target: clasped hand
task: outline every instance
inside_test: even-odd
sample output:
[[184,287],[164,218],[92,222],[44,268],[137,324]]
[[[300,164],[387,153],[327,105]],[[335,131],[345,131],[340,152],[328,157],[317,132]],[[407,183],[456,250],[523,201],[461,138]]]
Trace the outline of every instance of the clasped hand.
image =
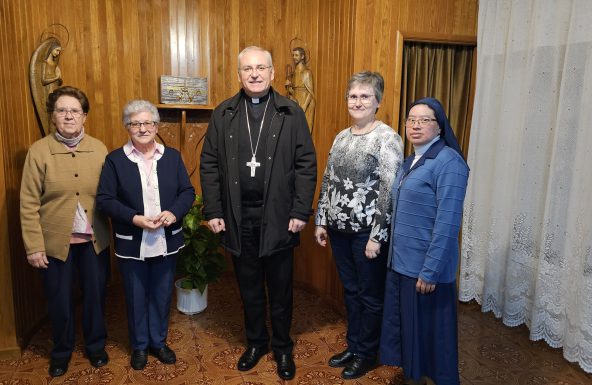
[[141,228],[149,230],[155,230],[163,226],[167,227],[176,222],[177,218],[171,211],[165,210],[153,218],[142,215],[135,215],[133,218],[133,224]]

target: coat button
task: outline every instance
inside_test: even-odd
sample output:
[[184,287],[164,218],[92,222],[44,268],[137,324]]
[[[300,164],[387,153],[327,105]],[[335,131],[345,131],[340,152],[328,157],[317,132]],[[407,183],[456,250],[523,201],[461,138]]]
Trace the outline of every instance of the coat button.
[[75,177],[79,177],[78,176],[77,172],[76,174],[74,174]]
[[70,155],[74,158],[76,155],[73,153]]
[[76,192],[76,195],[79,196],[80,195],[79,192]]

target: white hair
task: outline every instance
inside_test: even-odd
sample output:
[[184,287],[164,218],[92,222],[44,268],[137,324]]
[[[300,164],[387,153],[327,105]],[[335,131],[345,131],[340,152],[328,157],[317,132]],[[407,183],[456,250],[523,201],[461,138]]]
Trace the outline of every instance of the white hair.
[[122,119],[123,125],[126,126],[131,122],[131,115],[141,112],[147,112],[151,113],[153,122],[160,123],[160,118],[158,110],[151,102],[144,100],[140,100],[138,99],[129,101],[123,108]]
[[243,56],[247,53],[251,51],[256,51],[263,52],[265,55],[269,65],[273,67],[272,58],[271,53],[263,48],[256,46],[249,46],[245,48],[238,54],[238,64],[240,68],[240,63]]

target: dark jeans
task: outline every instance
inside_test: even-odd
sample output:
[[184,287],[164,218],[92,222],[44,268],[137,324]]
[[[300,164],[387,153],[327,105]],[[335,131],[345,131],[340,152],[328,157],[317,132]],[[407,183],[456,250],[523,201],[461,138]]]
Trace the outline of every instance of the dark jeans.
[[76,277],[81,290],[83,306],[82,313],[82,324],[86,352],[95,352],[104,348],[107,336],[104,319],[104,313],[106,289],[106,282],[110,272],[109,257],[109,249],[107,248],[97,255],[91,242],[70,245],[68,259],[64,261],[48,256],[49,262],[48,268],[42,270],[45,294],[48,302],[48,313],[52,327],[54,344],[51,354],[52,359],[70,358],[75,345],[75,328],[74,293],[73,289]]
[[369,238],[369,233],[353,234],[344,233],[329,229],[328,233],[337,269],[344,287],[344,297],[347,313],[348,328],[347,333],[348,350],[353,353],[363,358],[370,359],[376,359],[380,341],[383,307],[387,255],[388,247],[382,247],[379,256],[373,259],[368,259],[365,255],[365,248]]
[[143,261],[129,258],[118,258],[119,267],[123,280],[127,311],[130,346],[132,350],[152,348],[159,349],[165,345],[168,332],[169,312],[173,290],[174,277],[177,259],[177,254],[148,258]]
[[269,256],[259,257],[260,229],[259,223],[260,209],[254,208],[243,208],[243,221],[241,225],[241,256],[233,256],[234,268],[243,304],[246,334],[248,346],[261,347],[268,347],[269,337],[266,326],[266,317],[267,297],[269,300],[272,331],[271,345],[273,352],[284,353],[291,353],[293,348],[293,342],[290,335],[293,301],[293,248]]

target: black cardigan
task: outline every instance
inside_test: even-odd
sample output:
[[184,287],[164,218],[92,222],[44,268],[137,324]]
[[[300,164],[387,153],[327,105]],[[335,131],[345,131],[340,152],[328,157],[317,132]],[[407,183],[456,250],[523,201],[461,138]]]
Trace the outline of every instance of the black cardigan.
[[[100,177],[96,200],[98,209],[103,212],[111,218],[115,247],[115,254],[119,256],[139,258],[143,229],[134,225],[132,220],[135,215],[143,215],[144,211],[142,190],[140,173],[137,164],[128,159],[121,147],[110,153],[107,157]],[[179,250],[184,244],[182,231],[183,217],[192,206],[195,196],[195,192],[188,175],[179,152],[172,148],[166,147],[162,157],[157,162],[157,172],[159,187],[161,211],[169,210],[176,216],[176,223],[164,228],[167,245],[167,253],[173,253]]]

